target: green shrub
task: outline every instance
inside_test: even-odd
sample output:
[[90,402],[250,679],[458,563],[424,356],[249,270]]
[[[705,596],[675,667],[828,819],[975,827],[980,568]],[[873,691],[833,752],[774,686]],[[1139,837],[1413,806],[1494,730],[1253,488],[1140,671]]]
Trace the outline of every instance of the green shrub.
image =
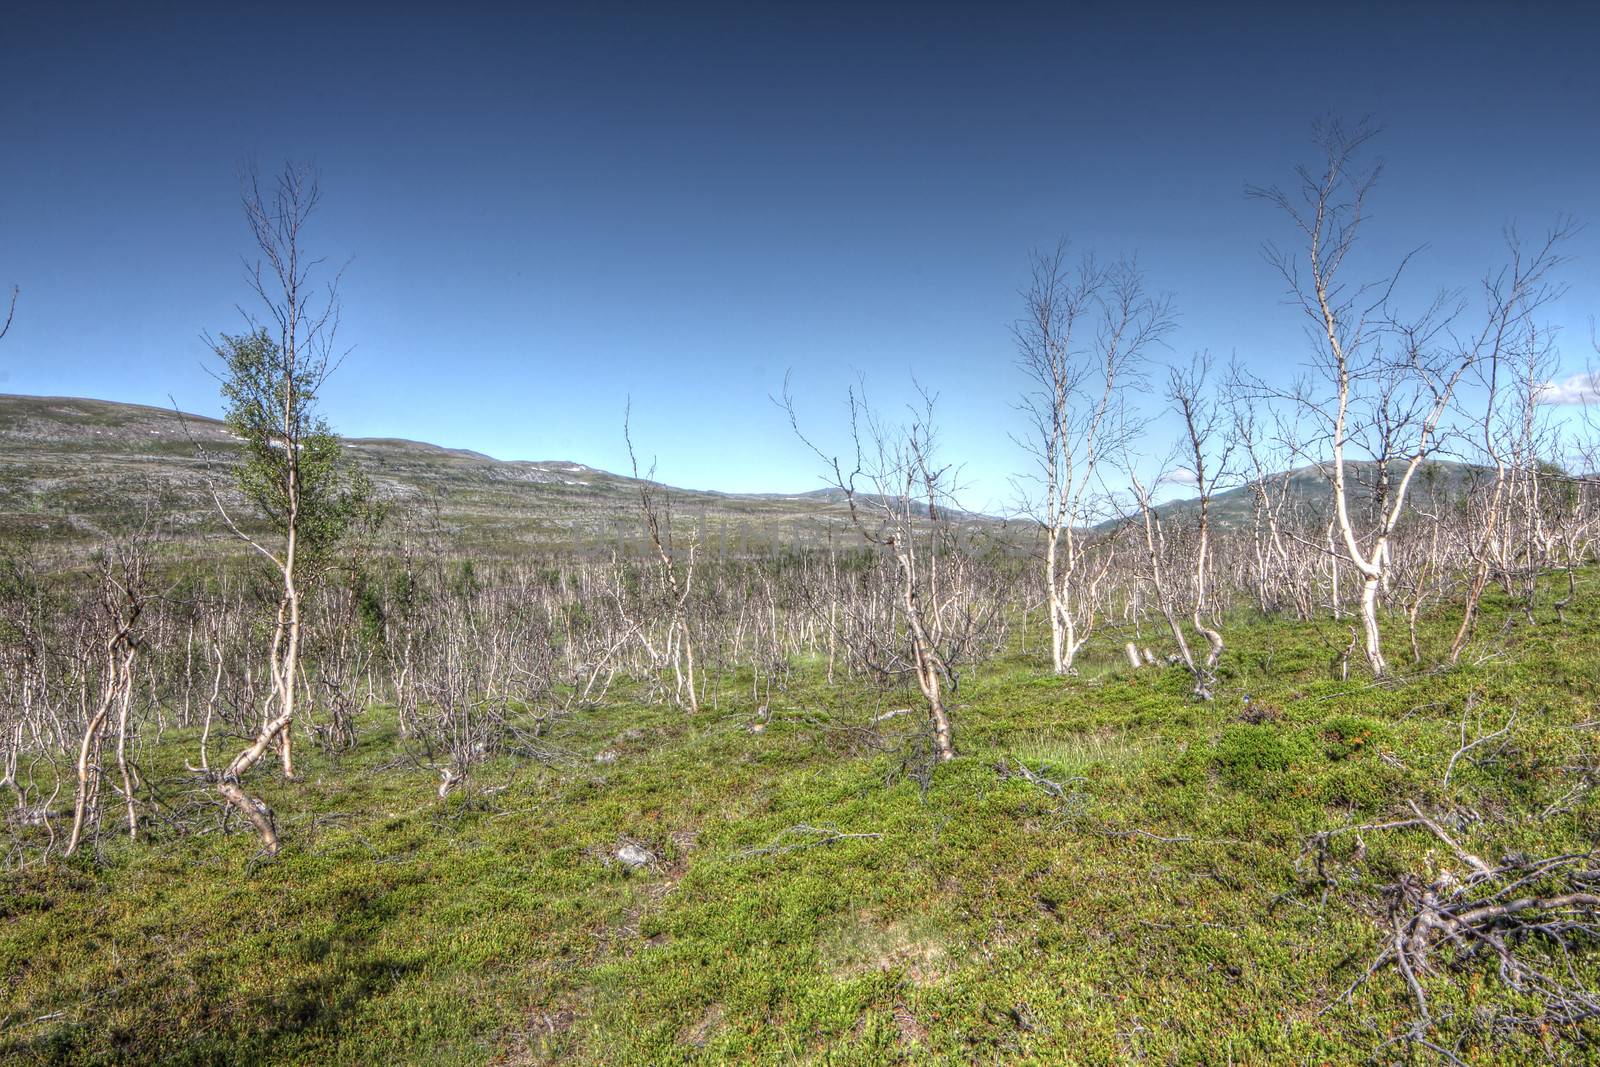
[[1276,725],[1235,724],[1225,728],[1215,748],[1215,761],[1223,781],[1236,788],[1261,790],[1275,786],[1279,777],[1296,763],[1308,760],[1314,756],[1314,751],[1304,734],[1298,731],[1287,731]]
[[1324,753],[1330,761],[1337,761],[1372,750],[1377,744],[1391,740],[1392,733],[1386,725],[1376,720],[1355,714],[1341,713],[1329,717],[1321,724],[1321,740]]
[[1309,793],[1321,805],[1340,809],[1380,810],[1389,804],[1404,784],[1404,774],[1376,760],[1354,760],[1331,765],[1311,780]]

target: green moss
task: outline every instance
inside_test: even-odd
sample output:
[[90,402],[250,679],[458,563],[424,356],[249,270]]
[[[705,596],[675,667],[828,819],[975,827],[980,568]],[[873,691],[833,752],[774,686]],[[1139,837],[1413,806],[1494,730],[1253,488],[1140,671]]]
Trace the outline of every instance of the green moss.
[[1321,723],[1319,732],[1324,754],[1329,761],[1338,761],[1360,755],[1373,753],[1377,747],[1391,740],[1393,734],[1384,723],[1368,717],[1346,713],[1331,715]]
[[[278,813],[287,849],[275,863],[254,863],[248,838],[220,832],[213,801],[182,770],[196,737],[170,729],[140,764],[151,782],[201,812],[184,836],[156,821],[137,844],[109,834],[77,859],[13,871],[0,880],[0,1061],[22,1063],[896,1063],[1362,1063],[1410,1017],[1400,978],[1380,971],[1345,1006],[1338,995],[1362,974],[1384,935],[1373,915],[1386,883],[1438,863],[1438,841],[1428,832],[1399,831],[1340,837],[1326,860],[1341,881],[1327,895],[1301,854],[1311,831],[1394,816],[1411,798],[1480,812],[1458,830],[1464,849],[1590,850],[1600,807],[1592,793],[1552,820],[1530,820],[1572,788],[1571,768],[1600,756],[1590,722],[1600,682],[1595,576],[1587,573],[1567,623],[1520,630],[1497,657],[1461,670],[1331,682],[1318,624],[1239,622],[1228,626],[1230,678],[1213,703],[1194,704],[1182,671],[1125,671],[1114,638],[1091,648],[1082,678],[1058,680],[1021,655],[968,675],[955,708],[960,756],[922,786],[901,768],[916,716],[891,720],[884,752],[858,745],[851,730],[884,706],[879,695],[800,667],[763,733],[751,734],[748,678],[733,678],[699,716],[627,700],[553,723],[546,741],[579,757],[556,767],[500,759],[476,772],[465,792],[438,801],[434,774],[405,761],[388,710],[369,710],[358,746],[336,765],[306,745],[302,781],[254,780]],[[1423,976],[1438,1019],[1469,1020],[1515,1003],[1489,964]],[[1467,1062],[1582,1062],[1583,1048],[1515,1034],[1489,1041],[1453,1030],[1445,1043]],[[1519,717],[1491,759],[1460,759],[1447,792],[1441,786],[1469,700],[1487,730]],[[797,823],[863,836],[780,851]],[[1016,762],[1071,786],[1069,805],[1000,767]],[[623,839],[645,845],[658,863],[630,872],[612,859]],[[1447,614],[1427,623],[1424,639],[1448,642]],[[1573,955],[1583,979],[1600,985],[1591,956]]]
[[1224,783],[1239,789],[1256,789],[1275,782],[1298,762],[1303,764],[1311,759],[1316,750],[1301,731],[1287,731],[1277,725],[1235,724],[1225,728],[1215,747],[1214,758]]

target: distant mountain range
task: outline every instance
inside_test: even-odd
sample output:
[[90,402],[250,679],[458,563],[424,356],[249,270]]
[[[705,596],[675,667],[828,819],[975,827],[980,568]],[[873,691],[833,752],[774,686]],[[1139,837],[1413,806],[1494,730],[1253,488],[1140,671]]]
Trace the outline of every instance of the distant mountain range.
[[[147,512],[160,519],[179,541],[227,540],[210,491],[216,485],[235,516],[249,516],[228,469],[238,456],[238,441],[220,420],[160,408],[88,399],[0,395],[0,539],[29,538],[60,546],[88,546]],[[639,547],[638,481],[570,461],[500,461],[479,453],[406,440],[351,438],[344,445],[403,523],[438,522],[455,546],[478,553],[504,554],[532,548]],[[855,544],[841,493],[831,488],[800,494],[735,494],[673,489],[673,528],[682,536],[696,530],[709,550],[740,553],[770,545]],[[1247,486],[1214,496],[1211,514],[1219,528],[1251,521],[1252,499]],[[1306,507],[1325,508],[1328,484],[1314,467],[1291,472],[1291,494]],[[963,514],[962,521],[1027,540],[1035,530],[1031,522]],[[1434,482],[1446,496],[1461,492],[1472,470],[1459,464],[1434,464]],[[1175,519],[1195,510],[1194,499],[1163,503],[1162,514]],[[1356,464],[1351,475],[1358,481],[1370,480],[1374,464]]]
[[[1426,462],[1414,479],[1408,493],[1409,506],[1418,506],[1433,493],[1443,500],[1455,499],[1465,492],[1482,469],[1458,462],[1439,460]],[[1328,518],[1332,507],[1330,481],[1319,466],[1309,465],[1288,471],[1288,506],[1303,512]],[[1210,506],[1211,521],[1219,530],[1253,523],[1256,495],[1251,485],[1246,484],[1213,494]],[[1346,474],[1351,507],[1363,515],[1377,481],[1378,464],[1373,462],[1346,462]],[[1165,520],[1182,518],[1198,512],[1199,498],[1185,498],[1160,504],[1156,510]],[[1404,465],[1398,462],[1390,464],[1391,486],[1402,475]],[[1270,479],[1275,495],[1282,475],[1272,475]],[[1101,528],[1113,526],[1117,520],[1101,524]]]

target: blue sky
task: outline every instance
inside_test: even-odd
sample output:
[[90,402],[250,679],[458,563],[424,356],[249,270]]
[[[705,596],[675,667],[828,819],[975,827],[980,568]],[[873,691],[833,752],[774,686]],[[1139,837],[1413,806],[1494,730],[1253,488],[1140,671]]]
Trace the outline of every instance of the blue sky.
[[1503,226],[1541,230],[1563,211],[1592,223],[1569,248],[1568,296],[1552,309],[1572,372],[1591,358],[1588,321],[1600,306],[1600,90],[1591,56],[1600,16],[1584,5],[1346,5],[1301,16],[1292,7],[1111,5],[719,8],[531,7],[512,17],[472,5],[220,12],[215,6],[22,4],[7,8],[0,58],[0,281],[22,287],[14,329],[0,345],[0,391],[81,395],[220,411],[201,334],[236,328],[248,238],[237,197],[241,161],[309,160],[320,170],[324,201],[309,241],[345,271],[343,338],[355,349],[325,395],[327,414],[341,433],[415,438],[510,458],[571,460],[625,470],[621,415],[631,393],[635,438],[671,484],[736,491],[814,489],[816,466],[769,400],[790,368],[803,412],[819,438],[838,442],[844,390],[859,372],[883,407],[904,401],[913,372],[940,396],[948,455],[966,462],[969,506],[998,509],[1022,460],[1009,438],[1019,388],[1010,333],[1031,249],[1064,239],[1106,257],[1136,253],[1153,287],[1171,292],[1180,317],[1170,356],[1206,349],[1274,376],[1291,372],[1305,341],[1259,245],[1291,236],[1268,206],[1244,198],[1245,185],[1288,181],[1317,115],[1377,116],[1387,168],[1365,250],[1375,265],[1424,243],[1413,278],[1423,288],[1465,286],[1498,261]]

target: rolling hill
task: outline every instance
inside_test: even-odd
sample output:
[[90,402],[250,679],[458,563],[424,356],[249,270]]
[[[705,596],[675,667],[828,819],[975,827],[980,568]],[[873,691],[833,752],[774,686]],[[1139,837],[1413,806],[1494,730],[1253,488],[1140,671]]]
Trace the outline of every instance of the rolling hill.
[[[149,511],[181,542],[233,543],[216,514],[213,485],[236,516],[249,516],[229,473],[239,443],[220,420],[159,408],[89,399],[0,395],[0,539],[29,538],[56,546],[88,546]],[[638,481],[571,461],[501,461],[476,452],[401,439],[347,438],[346,450],[405,524],[437,520],[454,545],[479,554],[507,554],[529,549],[639,547]],[[711,550],[741,553],[769,545],[812,545],[854,537],[840,492],[828,488],[800,494],[736,494],[674,489],[671,494],[674,525],[681,535],[696,531]],[[1253,498],[1247,485],[1214,496],[1211,512],[1219,529],[1251,522]],[[1319,512],[1325,505],[1328,485],[1316,467],[1291,471],[1290,494],[1297,505]],[[1473,469],[1458,463],[1431,463],[1432,485],[1447,498],[1465,491]],[[1025,541],[1035,530],[1030,522],[966,514],[965,520]],[[1160,505],[1162,517],[1178,521],[1194,512],[1196,501],[1184,498]],[[1352,482],[1359,487],[1371,481],[1374,464],[1352,464]]]
[[[213,485],[236,516],[248,515],[228,470],[238,453],[238,441],[220,420],[159,408],[89,399],[0,395],[0,538],[30,537],[55,545],[88,545],[148,511],[159,515],[179,541],[230,539],[216,513]],[[436,515],[456,545],[479,553],[507,553],[529,548],[596,547],[640,540],[638,481],[570,461],[500,461],[479,453],[406,440],[350,438],[344,441],[348,454],[370,475],[378,494],[409,520]],[[816,544],[833,534],[851,536],[843,503],[824,491],[802,494],[740,494],[671,490],[674,526],[683,533],[697,527],[705,544],[737,553],[768,544]]]

